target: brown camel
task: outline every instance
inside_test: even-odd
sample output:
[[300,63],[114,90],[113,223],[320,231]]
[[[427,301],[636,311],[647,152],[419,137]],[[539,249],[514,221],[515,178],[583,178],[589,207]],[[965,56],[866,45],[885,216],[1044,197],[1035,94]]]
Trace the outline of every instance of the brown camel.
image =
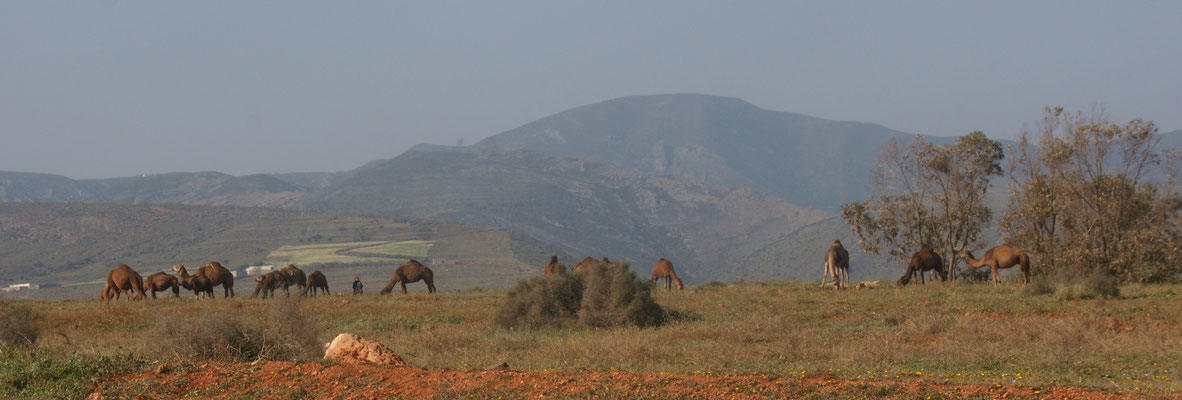
[[213,284],[209,279],[203,276],[186,276],[179,279],[182,287],[193,291],[195,298],[213,298]]
[[307,285],[305,289],[305,295],[311,294],[309,295],[315,296],[318,288],[324,294],[328,295],[330,294],[327,280],[323,273],[319,271],[314,271],[307,276]]
[[655,286],[660,279],[665,279],[665,287],[667,290],[671,290],[672,282],[675,282],[679,290],[683,290],[684,286],[682,282],[676,274],[672,263],[668,260],[662,257],[654,266],[652,270],[652,284]]
[[590,257],[586,257],[577,264],[572,270],[572,272],[578,272],[590,267],[610,263],[610,261],[607,257],[603,257],[602,260],[596,260]]
[[292,264],[290,264],[280,270],[280,271],[284,276],[285,280],[284,284],[285,286],[285,292],[288,287],[293,286],[297,286],[299,289],[299,293],[302,294],[306,291],[306,287],[307,283],[305,273],[300,269]]
[[897,282],[899,286],[904,286],[911,282],[913,276],[918,273],[920,283],[924,285],[924,272],[929,271],[933,271],[940,276],[942,281],[947,281],[947,273],[945,270],[942,258],[929,247],[925,246],[911,256],[906,273]]
[[849,270],[849,256],[848,252],[843,246],[839,240],[835,240],[827,252],[824,259],[825,265],[825,272],[821,284],[822,288],[829,276],[832,276],[834,286],[839,289],[845,284],[848,285],[849,279],[848,268]]
[[171,289],[174,294],[174,297],[179,297],[180,282],[176,276],[162,272],[158,272],[151,275],[145,279],[145,291],[149,292],[152,298],[156,300],[156,292],[158,291],[162,292]]
[[[100,300],[119,299],[121,293],[127,292],[129,300],[141,300],[146,298],[142,276],[125,264],[123,264],[109,272],[106,284],[100,296]],[[133,291],[137,294],[133,297]]]
[[[210,263],[199,268],[194,276],[202,276],[208,279],[212,286],[222,285],[224,291],[224,297],[233,297],[235,294],[233,289],[234,277],[231,272],[216,261],[211,261]],[[183,265],[177,265],[172,267],[183,282],[189,276],[190,276]]]
[[545,276],[551,276],[558,273],[559,266],[558,265],[558,260],[557,256],[552,256],[549,261],[544,270]]
[[433,282],[433,273],[429,268],[424,266],[416,260],[413,259],[398,267],[393,277],[379,294],[389,294],[392,290],[395,284],[399,284],[403,294],[407,293],[406,288],[406,283],[411,283],[423,280],[427,285],[430,293],[437,292]]
[[288,293],[287,278],[281,271],[273,271],[267,274],[255,277],[256,285],[254,292],[250,297],[255,299],[261,290],[265,300],[269,293],[273,298],[275,289],[282,289]]
[[990,267],[994,283],[999,285],[1001,282],[998,271],[1000,269],[1012,268],[1015,265],[1020,265],[1020,269],[1023,275],[1024,283],[1030,283],[1030,260],[1028,254],[1024,251],[1004,244],[987,250],[982,259],[975,259],[970,251],[964,250],[957,255],[965,260],[968,265],[974,268],[979,268],[985,266]]

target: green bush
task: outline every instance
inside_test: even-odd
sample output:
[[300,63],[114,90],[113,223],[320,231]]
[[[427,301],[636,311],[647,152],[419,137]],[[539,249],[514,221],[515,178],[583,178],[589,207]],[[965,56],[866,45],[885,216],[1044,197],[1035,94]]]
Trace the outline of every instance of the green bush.
[[276,301],[269,313],[251,317],[235,310],[218,309],[199,314],[166,316],[161,319],[156,328],[157,332],[153,336],[163,338],[167,348],[173,351],[176,358],[186,360],[244,361],[263,360],[300,360],[316,358],[320,355],[321,347],[318,340],[319,332],[318,325],[308,320],[298,311],[297,299]]
[[65,357],[48,355],[33,354],[22,351],[10,351],[0,348],[0,398],[82,399],[95,388],[95,386],[111,377],[130,372],[142,366],[143,362],[125,358],[70,356]]
[[32,345],[37,339],[40,333],[33,323],[36,318],[36,314],[26,307],[9,302],[4,301],[0,301],[0,347],[26,347]]
[[538,277],[521,281],[511,290],[495,317],[495,322],[504,328],[576,327],[647,326],[659,326],[666,321],[665,311],[651,297],[650,286],[630,270],[627,263],[610,263],[597,266],[572,274],[559,274],[549,277]]

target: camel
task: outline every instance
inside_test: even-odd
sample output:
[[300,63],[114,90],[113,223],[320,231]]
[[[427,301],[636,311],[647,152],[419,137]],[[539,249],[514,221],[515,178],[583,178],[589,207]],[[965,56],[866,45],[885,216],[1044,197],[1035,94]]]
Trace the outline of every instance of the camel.
[[654,266],[652,270],[652,284],[654,287],[661,278],[665,279],[665,287],[668,291],[672,289],[672,282],[675,282],[679,290],[683,290],[684,286],[682,282],[676,274],[672,263],[668,260],[662,257]]
[[897,282],[899,286],[906,286],[917,272],[919,275],[919,282],[924,285],[924,272],[929,271],[933,271],[940,276],[942,281],[947,281],[947,273],[945,270],[942,258],[929,247],[925,246],[911,256],[906,273]]
[[[127,292],[129,300],[141,300],[146,298],[142,276],[135,271],[126,264],[123,264],[109,272],[106,284],[100,296],[100,300],[106,301],[112,298],[117,301],[122,292]],[[137,294],[133,297],[133,290]]]
[[180,279],[181,286],[194,292],[195,298],[213,298],[213,284],[209,279],[203,276],[186,276]]
[[848,285],[849,279],[848,271],[849,267],[849,256],[848,252],[843,246],[839,240],[835,240],[827,252],[824,258],[825,266],[825,270],[821,285],[823,287],[827,279],[832,276],[834,287],[840,289],[844,283]]
[[559,268],[557,256],[552,256],[549,261],[544,270],[544,274],[548,277],[558,273]]
[[273,298],[275,289],[282,289],[286,292],[288,292],[287,281],[286,275],[280,271],[273,271],[267,274],[255,277],[256,285],[254,292],[251,296],[251,298],[257,297],[260,291],[262,291],[264,300],[266,299],[269,293]]
[[285,279],[285,293],[288,287],[293,286],[297,286],[299,289],[299,293],[303,294],[306,290],[307,283],[305,273],[293,264],[289,264],[280,270]]
[[145,279],[145,291],[149,292],[153,300],[156,299],[156,292],[158,291],[162,292],[171,289],[174,294],[174,297],[179,297],[180,284],[177,277],[163,272],[158,272],[151,275]]
[[[234,277],[231,272],[216,261],[211,261],[210,263],[199,268],[194,276],[203,276],[209,280],[212,286],[222,285],[224,291],[224,297],[233,297],[235,294],[233,289]],[[190,276],[183,265],[178,265],[172,267],[183,282]]]
[[307,276],[307,285],[304,294],[308,295],[310,291],[310,295],[315,296],[317,288],[326,295],[330,294],[326,277],[319,271],[314,271]]
[[592,266],[601,265],[606,264],[611,262],[607,257],[603,257],[602,260],[596,260],[588,256],[578,263],[572,270],[572,272],[578,272]]
[[998,271],[1000,269],[1012,268],[1015,265],[1020,265],[1020,269],[1023,275],[1024,283],[1030,283],[1030,261],[1029,257],[1025,251],[1004,244],[987,250],[981,259],[975,259],[969,251],[963,250],[958,254],[968,265],[974,268],[979,268],[985,266],[990,267],[994,283],[999,285],[1001,282]]
[[429,268],[424,266],[416,260],[413,259],[398,267],[393,277],[380,293],[381,295],[389,294],[392,290],[395,284],[399,284],[403,294],[407,293],[406,288],[406,283],[411,283],[423,280],[427,285],[430,293],[437,292],[433,282],[433,273]]

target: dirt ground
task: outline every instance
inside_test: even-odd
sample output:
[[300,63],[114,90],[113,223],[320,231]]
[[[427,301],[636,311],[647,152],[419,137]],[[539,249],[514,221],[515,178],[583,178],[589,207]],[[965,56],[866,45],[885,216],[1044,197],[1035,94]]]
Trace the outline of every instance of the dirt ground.
[[[402,398],[522,398],[545,399],[581,398],[757,399],[768,398],[880,398],[913,399],[959,398],[982,399],[1146,399],[1144,395],[1110,393],[1063,387],[1028,387],[960,385],[920,380],[891,382],[841,380],[825,375],[798,376],[682,374],[585,371],[542,371],[526,372],[511,370],[477,371],[439,370],[392,367],[368,364],[355,365],[312,362],[256,362],[252,363],[220,363],[162,364],[153,371],[124,376],[104,383],[97,388],[91,399],[114,398],[158,399],[171,398],[324,398],[347,399]],[[1148,396],[1152,398],[1182,398],[1181,394]]]

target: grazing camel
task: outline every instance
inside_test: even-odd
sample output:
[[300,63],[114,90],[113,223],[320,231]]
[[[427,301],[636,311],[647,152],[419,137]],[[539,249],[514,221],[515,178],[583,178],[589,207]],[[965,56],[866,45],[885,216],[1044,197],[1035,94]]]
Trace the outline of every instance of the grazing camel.
[[307,285],[304,292],[305,295],[315,296],[319,289],[323,294],[328,295],[330,294],[326,278],[323,273],[317,270],[307,276]]
[[[122,292],[127,292],[129,300],[141,300],[146,298],[142,276],[125,264],[123,264],[109,272],[106,284],[100,296],[100,300],[106,301],[112,298],[118,300]],[[138,293],[133,297],[133,293]]]
[[652,284],[655,286],[660,279],[665,279],[665,287],[667,290],[671,290],[671,281],[676,283],[679,290],[683,290],[684,286],[682,282],[676,274],[672,263],[668,260],[662,257],[654,266],[652,270]]
[[300,269],[292,264],[289,264],[280,270],[284,277],[284,285],[285,293],[290,294],[287,290],[288,287],[293,286],[297,286],[301,295],[306,291],[307,282],[305,273]]
[[194,292],[195,298],[214,298],[212,282],[207,278],[203,276],[188,276],[179,279],[181,286]]
[[255,277],[256,287],[253,293],[250,297],[255,299],[261,290],[264,299],[266,299],[269,295],[274,297],[274,291],[277,289],[282,289],[289,294],[287,283],[287,278],[283,272],[279,271],[273,271],[267,274]]
[[[235,294],[233,289],[234,277],[231,272],[216,261],[211,261],[210,263],[199,268],[194,276],[202,276],[208,279],[212,286],[222,285],[224,291],[224,297],[233,297]],[[183,282],[190,276],[183,265],[178,265],[172,267]]]
[[610,263],[610,261],[607,257],[603,257],[602,260],[596,260],[588,256],[579,262],[572,270],[572,272],[579,272],[587,268],[594,266]]
[[401,293],[407,293],[406,287],[406,283],[411,283],[423,280],[427,285],[430,293],[435,293],[436,289],[433,283],[433,273],[429,268],[424,266],[416,260],[413,259],[398,267],[393,277],[380,293],[381,295],[389,294],[392,290],[395,284],[400,284]]
[[924,272],[929,271],[933,271],[940,276],[941,280],[947,281],[947,273],[945,270],[942,258],[929,247],[925,246],[911,256],[906,273],[897,282],[899,286],[903,286],[907,285],[915,274],[919,273],[919,282],[924,285]]
[[544,274],[548,277],[558,273],[558,259],[556,256],[552,256],[549,261],[544,270]]
[[840,289],[843,284],[848,284],[849,280],[849,276],[848,272],[849,266],[849,256],[848,252],[843,246],[839,240],[835,240],[827,252],[824,258],[825,270],[821,285],[823,287],[827,279],[832,276],[834,287]]
[[161,292],[171,289],[174,294],[174,297],[179,297],[180,282],[176,276],[162,272],[158,272],[151,275],[145,279],[145,291],[149,292],[153,300],[156,299],[156,292],[160,291]]
[[1028,254],[1024,251],[1004,244],[987,250],[981,259],[975,259],[970,251],[964,250],[957,254],[970,266],[974,268],[979,268],[985,266],[990,267],[994,284],[1001,284],[998,270],[1012,267],[1015,265],[1020,265],[1020,269],[1023,275],[1024,283],[1030,283],[1030,260]]

